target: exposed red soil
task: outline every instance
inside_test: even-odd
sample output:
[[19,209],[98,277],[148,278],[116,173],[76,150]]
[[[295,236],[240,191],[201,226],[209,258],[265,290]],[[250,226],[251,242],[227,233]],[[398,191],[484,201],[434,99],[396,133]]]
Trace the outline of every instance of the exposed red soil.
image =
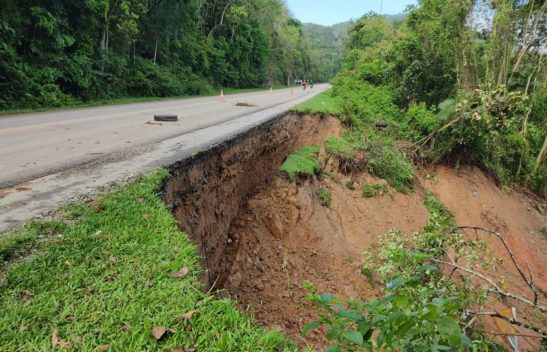
[[[517,262],[526,275],[529,266],[536,286],[545,290],[547,286],[547,275],[545,271],[547,263],[547,236],[541,232],[547,225],[547,216],[538,210],[546,207],[546,203],[538,199],[533,199],[517,191],[501,190],[492,178],[476,167],[464,167],[457,171],[445,166],[439,166],[432,171],[433,177],[425,181],[426,185],[448,209],[454,213],[457,226],[480,227],[500,233],[508,244]],[[506,290],[532,300],[534,296],[512,263],[509,254],[499,239],[486,233],[467,230],[466,234],[473,238],[479,237],[487,242],[492,255],[504,261],[485,274],[495,280]],[[547,317],[539,312],[513,300],[501,302],[493,296],[488,303],[488,308],[500,311],[504,309],[517,308],[517,318],[545,329]],[[537,339],[523,338],[521,344],[521,350],[538,350],[541,342]],[[499,328],[493,318],[483,319],[487,331],[498,331]],[[508,347],[507,340],[496,336],[497,341]],[[540,294],[539,303],[545,306],[547,302]]]
[[[329,292],[340,298],[371,298],[380,292],[360,273],[362,253],[376,245],[379,237],[394,228],[406,234],[422,230],[429,215],[423,204],[423,191],[433,191],[444,205],[455,214],[457,224],[483,227],[497,231],[504,235],[523,268],[527,262],[538,286],[546,288],[547,276],[545,272],[547,238],[541,231],[547,224],[545,215],[540,213],[538,203],[518,192],[506,193],[499,189],[494,181],[477,168],[463,167],[458,171],[442,166],[430,171],[431,177],[420,176],[416,193],[404,195],[393,190],[373,198],[362,198],[360,184],[364,178],[370,183],[386,182],[361,172],[348,176],[339,173],[337,162],[321,160],[331,175],[322,180],[314,179],[292,183],[277,171],[287,153],[302,146],[321,143],[327,136],[340,134],[343,130],[337,119],[306,116],[288,116],[205,155],[172,167],[174,176],[166,186],[165,199],[179,220],[181,228],[191,234],[202,251],[210,285],[225,289],[226,294],[238,301],[242,309],[250,310],[264,326],[280,328],[301,346],[312,345],[322,349],[327,343],[320,333],[314,331],[305,337],[301,336],[302,326],[316,318],[316,311],[304,298],[307,292],[301,288],[304,282],[311,281],[319,292]],[[504,288],[529,297],[529,291],[509,265],[503,265],[495,272],[490,273],[495,279],[506,278]],[[520,319],[524,316],[536,324],[545,325],[545,315],[533,315],[517,304]],[[317,192],[319,188],[326,188],[332,193],[332,204],[328,207],[321,206]],[[484,235],[496,255],[508,262],[508,257],[498,241]],[[533,350],[538,346],[536,340],[521,346],[522,350]],[[346,181],[355,180],[355,190],[347,189]],[[492,322],[487,322],[487,328],[494,329]]]
[[[298,186],[281,177],[276,178],[272,183],[262,186],[246,204],[241,215],[229,230],[229,248],[220,264],[223,270],[220,280],[231,295],[239,301],[242,307],[250,306],[258,321],[267,326],[280,327],[301,345],[312,344],[319,348],[325,346],[326,342],[320,334],[312,333],[304,338],[300,335],[304,325],[317,317],[315,310],[303,300],[307,292],[301,288],[304,282],[311,281],[319,292],[331,293],[340,298],[370,298],[378,292],[377,288],[372,287],[361,273],[361,255],[384,234],[394,227],[407,234],[423,229],[428,216],[419,193],[405,195],[394,192],[373,198],[363,198],[356,182],[354,192],[345,187],[348,177],[336,173],[334,178],[306,181]],[[329,208],[322,206],[316,192],[321,187],[328,188],[332,195],[332,203]],[[365,175],[356,175],[354,179],[371,178]]]
[[[537,202],[516,191],[504,192],[496,185],[494,180],[476,167],[464,167],[457,172],[453,169],[445,166],[439,166],[434,170],[435,176],[426,182],[427,187],[433,191],[437,197],[448,209],[454,213],[457,226],[474,226],[486,228],[501,233],[515,253],[520,265],[524,268],[526,262],[530,267],[538,286],[547,287],[547,275],[545,271],[547,260],[547,237],[541,233],[541,228],[547,225],[547,217],[537,210]],[[496,254],[502,256],[505,261],[510,260],[500,242],[492,237],[482,234]]]

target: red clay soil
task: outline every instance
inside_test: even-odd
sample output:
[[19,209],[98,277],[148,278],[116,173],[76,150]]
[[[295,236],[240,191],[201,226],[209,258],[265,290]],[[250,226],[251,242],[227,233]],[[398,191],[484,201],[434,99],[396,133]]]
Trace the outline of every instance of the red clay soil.
[[[304,145],[319,144],[328,136],[342,134],[342,127],[337,119],[329,117],[300,116],[290,115],[251,132],[210,152],[174,165],[172,171],[173,176],[166,185],[164,199],[178,219],[181,229],[191,234],[202,252],[210,286],[225,289],[230,297],[237,299],[243,309],[253,312],[259,322],[268,327],[279,327],[302,347],[309,344],[321,349],[327,344],[320,333],[313,332],[304,338],[300,334],[304,325],[316,318],[316,310],[302,298],[307,294],[301,287],[306,280],[312,282],[319,293],[331,293],[341,298],[370,298],[379,293],[379,288],[371,286],[360,272],[362,253],[376,245],[380,236],[394,228],[407,235],[422,230],[428,218],[428,213],[423,204],[423,189],[433,191],[444,205],[454,213],[458,225],[479,226],[503,233],[523,268],[525,260],[529,265],[537,285],[545,289],[547,285],[546,262],[547,237],[545,233],[546,217],[537,210],[545,206],[517,192],[504,193],[480,169],[464,167],[458,172],[444,166],[430,172],[433,177],[420,177],[418,190],[409,196],[393,191],[373,198],[362,198],[359,185],[365,178],[369,184],[383,182],[365,173],[354,174],[355,191],[345,187],[351,177],[341,174],[333,160],[326,163],[323,150],[321,158],[332,175],[322,180],[313,179],[295,184],[275,172],[288,153]],[[488,273],[496,279],[506,278],[503,288],[530,297],[529,292],[510,265],[503,265],[495,272]],[[520,317],[545,327],[545,314],[537,315],[517,305]],[[332,193],[332,204],[328,207],[321,206],[317,191],[325,187]],[[498,241],[486,236],[495,254],[508,263],[508,257]],[[523,346],[521,350],[535,350],[538,339]],[[492,322],[486,321],[486,328],[494,329]]]
[[[222,286],[240,303],[241,307],[254,313],[257,320],[265,326],[280,328],[301,346],[312,345],[322,349],[327,343],[320,333],[312,333],[303,338],[300,334],[304,325],[317,317],[315,309],[303,299],[307,292],[301,288],[304,282],[311,281],[319,292],[331,293],[340,298],[371,298],[379,293],[378,287],[372,287],[360,272],[362,253],[376,244],[379,236],[391,229],[397,229],[406,234],[422,230],[429,216],[423,204],[423,193],[419,190],[409,196],[390,190],[389,194],[363,199],[358,182],[364,178],[371,182],[383,182],[366,174],[353,175],[356,191],[349,190],[345,185],[350,178],[334,171],[334,176],[321,181],[315,179],[293,184],[281,176],[258,188],[256,192],[243,206],[240,215],[230,228],[226,252],[220,264]],[[481,226],[505,233],[517,257],[526,259],[532,269],[538,286],[545,287],[545,275],[540,269],[545,266],[546,237],[539,231],[545,224],[545,216],[538,212],[533,201],[518,193],[506,194],[499,190],[493,181],[477,168],[464,168],[458,173],[449,168],[439,167],[433,180],[422,182],[426,188],[436,193],[440,200],[455,214],[458,225]],[[322,186],[332,193],[331,207],[322,207],[316,192]],[[537,340],[528,342],[520,340],[523,350],[534,350],[538,347]],[[508,289],[527,295],[526,287],[512,287],[517,280],[508,280]],[[495,253],[505,256],[497,241],[489,241]],[[542,317],[527,319],[541,325]],[[492,330],[496,326],[486,321],[487,330]],[[505,270],[505,276],[516,274],[510,270]]]
[[[543,232],[547,227],[547,216],[539,210],[546,209],[546,203],[538,199],[533,199],[517,191],[503,191],[495,184],[494,180],[477,167],[463,167],[457,173],[454,169],[444,166],[439,166],[432,172],[434,176],[425,182],[427,188],[433,191],[438,198],[455,215],[457,226],[474,226],[496,231],[504,237],[519,265],[526,273],[528,265],[533,276],[535,285],[545,290],[547,286],[547,236]],[[504,261],[494,269],[485,274],[500,283],[504,289],[533,300],[533,294],[511,262],[511,258],[499,239],[482,232],[466,231],[467,235],[474,238],[478,235],[488,243],[493,255]],[[531,323],[544,329],[547,322],[547,316],[514,301],[501,302],[493,299],[489,303],[490,308],[499,310],[517,306],[517,318]],[[541,342],[537,339],[523,338],[521,350],[539,350]],[[483,321],[490,331],[499,329],[492,318]],[[506,340],[498,337],[497,341],[507,346]],[[545,297],[540,297],[540,304],[546,305]]]
[[[538,286],[547,287],[547,273],[545,272],[547,260],[547,236],[540,231],[547,225],[547,218],[545,214],[541,214],[537,209],[545,206],[544,202],[535,201],[517,191],[503,192],[490,177],[476,167],[464,167],[457,172],[453,169],[445,166],[440,166],[435,169],[433,179],[426,181],[427,186],[448,209],[454,213],[458,226],[477,226],[496,231],[502,234],[514,252],[521,266],[525,268],[525,261],[529,265]],[[503,254],[504,259],[509,259],[498,241],[484,234],[485,238],[497,254]]]
[[[262,187],[246,204],[239,218],[230,229],[226,255],[220,265],[224,270],[224,288],[245,308],[250,307],[257,320],[266,326],[281,328],[301,346],[311,344],[317,347],[324,347],[327,343],[319,333],[310,333],[305,339],[300,335],[304,325],[317,317],[314,309],[303,299],[307,292],[301,288],[304,282],[311,281],[319,292],[331,293],[340,298],[370,298],[379,291],[372,287],[361,273],[361,254],[382,235],[394,227],[408,234],[423,229],[428,216],[420,194],[403,195],[395,192],[374,198],[362,198],[358,182],[353,192],[344,186],[349,179],[337,173],[335,177],[322,181],[314,180],[306,181],[298,186],[281,177]],[[328,188],[332,195],[331,207],[322,207],[316,192],[321,187]]]

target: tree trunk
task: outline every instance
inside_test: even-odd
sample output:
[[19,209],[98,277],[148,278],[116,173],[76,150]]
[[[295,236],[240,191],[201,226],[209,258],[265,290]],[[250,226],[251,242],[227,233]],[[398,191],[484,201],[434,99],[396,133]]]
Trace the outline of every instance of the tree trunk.
[[156,37],[155,47],[153,60],[154,66],[156,63],[157,58],[158,42],[158,38]]

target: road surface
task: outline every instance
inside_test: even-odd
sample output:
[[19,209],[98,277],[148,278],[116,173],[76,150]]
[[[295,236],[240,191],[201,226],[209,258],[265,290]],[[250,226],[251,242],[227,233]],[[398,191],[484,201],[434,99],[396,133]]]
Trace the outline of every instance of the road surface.
[[[218,97],[207,97],[70,110],[0,117],[0,233],[28,219],[55,209],[60,204],[85,193],[91,193],[112,182],[136,175],[150,168],[163,166],[213,146],[287,111],[291,107],[327,89],[329,85],[316,85],[313,90],[286,89],[227,95],[222,102]],[[157,124],[153,121],[153,114],[177,114],[180,121]],[[242,102],[250,106],[236,106]]]
[[[199,129],[211,126],[308,95],[311,90],[294,89],[293,96],[289,88],[271,92],[265,91],[239,94],[225,97],[222,103],[218,97],[206,97],[178,100],[121,105],[93,108],[0,117],[0,188],[11,186],[78,165],[89,162],[109,153],[157,142]],[[177,114],[180,121],[172,123],[154,124],[153,114]],[[315,86],[314,91],[322,90],[326,86]],[[248,104],[253,106],[235,106],[238,102]]]

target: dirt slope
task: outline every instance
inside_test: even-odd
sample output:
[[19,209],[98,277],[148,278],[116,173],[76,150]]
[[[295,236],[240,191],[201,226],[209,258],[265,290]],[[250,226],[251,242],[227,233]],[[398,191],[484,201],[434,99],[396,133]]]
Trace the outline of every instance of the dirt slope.
[[[320,153],[322,162],[329,176],[321,180],[315,178],[293,184],[277,170],[288,153],[304,145],[320,144],[326,137],[342,133],[342,127],[336,118],[291,115],[259,128],[204,155],[172,165],[172,177],[166,185],[164,197],[180,223],[180,227],[192,235],[202,252],[209,286],[225,289],[225,294],[238,300],[242,309],[252,311],[259,322],[268,327],[279,327],[302,347],[310,344],[322,349],[327,343],[317,331],[303,338],[300,334],[304,325],[315,318],[316,311],[303,299],[306,293],[301,287],[306,280],[312,282],[319,293],[332,293],[341,298],[370,298],[379,293],[379,287],[372,287],[360,271],[362,253],[378,242],[379,236],[394,228],[407,235],[422,229],[429,216],[423,204],[424,192],[431,191],[455,214],[458,225],[479,226],[498,231],[504,235],[523,268],[528,263],[538,286],[546,287],[547,237],[540,232],[546,227],[546,216],[538,211],[545,203],[540,204],[518,192],[504,193],[496,185],[494,181],[477,168],[463,167],[458,172],[442,165],[417,179],[417,191],[407,196],[390,189],[387,194],[365,199],[360,192],[360,182],[375,183],[384,182],[365,173],[358,173],[350,176],[340,173],[337,165]],[[503,265],[489,274],[497,279],[504,278],[504,288],[529,297],[529,293],[510,266]],[[328,207],[321,206],[317,191],[325,187],[332,193],[332,204]],[[508,257],[498,241],[485,237],[491,245],[495,254],[508,262]],[[544,325],[543,316],[534,316],[518,306],[519,316]],[[523,340],[523,350],[534,350],[538,340],[529,343]],[[348,189],[346,185],[350,179],[354,181],[355,190]],[[488,329],[496,328],[491,322],[486,321]]]
[[[366,298],[375,295],[378,289],[371,286],[360,272],[362,253],[382,235],[394,227],[408,234],[422,229],[427,219],[427,212],[422,203],[420,194],[405,195],[394,193],[374,198],[363,198],[357,183],[354,192],[344,186],[348,178],[337,173],[336,177],[322,181],[312,180],[296,185],[281,177],[262,187],[245,205],[244,210],[229,231],[229,247],[220,265],[223,271],[220,280],[233,298],[237,298],[243,307],[250,306],[260,322],[268,326],[276,326],[281,328],[302,345],[310,343],[321,348],[326,342],[318,335],[311,334],[305,339],[300,336],[304,324],[316,318],[315,313],[303,299],[307,292],[301,288],[305,281],[311,281],[318,291],[332,293],[341,298]],[[333,201],[330,207],[322,206],[316,193],[320,187],[328,188],[332,194]]]
[[[457,172],[453,169],[445,166],[439,166],[433,171],[436,175],[433,179],[426,181],[427,187],[432,190],[441,202],[455,214],[457,226],[477,226],[496,231],[504,235],[510,247],[514,250],[520,265],[525,268],[525,261],[529,265],[538,285],[543,287],[547,287],[547,273],[545,273],[545,266],[547,262],[547,237],[541,233],[541,228],[547,225],[547,216],[538,212],[537,202],[517,191],[503,192],[495,183],[493,179],[476,167],[464,167]],[[500,245],[500,242],[483,234],[497,254],[502,255],[505,260],[510,259]]]

